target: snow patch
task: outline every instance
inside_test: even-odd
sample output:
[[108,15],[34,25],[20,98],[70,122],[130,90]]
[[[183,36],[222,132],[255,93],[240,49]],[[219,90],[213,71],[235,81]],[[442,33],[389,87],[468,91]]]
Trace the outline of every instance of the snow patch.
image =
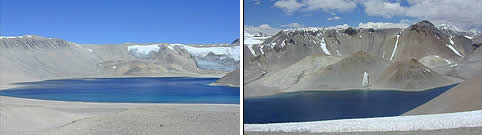
[[367,72],[364,72],[363,77],[362,83],[362,87],[366,88],[369,87],[369,76]]
[[448,66],[452,68],[458,66],[458,64],[454,64],[452,65]]
[[321,41],[320,46],[323,52],[328,55],[332,55],[331,54],[327,48],[326,45],[326,43],[323,37],[322,37]]
[[260,50],[263,55],[264,53],[263,49],[264,47],[264,46],[260,46]]
[[93,50],[89,48],[88,47],[88,51],[91,53],[93,53]]
[[[284,47],[286,43],[286,38],[285,41],[284,39],[280,45],[282,46],[280,47]],[[272,45],[271,48],[274,48],[274,45]]]
[[400,35],[397,34],[397,37],[395,45],[390,58],[390,60],[391,62],[395,54],[398,47],[398,43]]
[[474,111],[438,114],[409,116],[380,117],[376,118],[344,119],[340,120],[317,121],[311,122],[274,123],[270,124],[244,124],[244,131],[255,132],[300,132],[300,131],[313,133],[330,132],[371,132],[394,131],[404,131],[427,130],[431,130],[466,127],[478,127],[482,126],[482,110],[478,110]]
[[339,50],[337,48],[336,51],[338,56],[342,56]]
[[175,51],[174,47],[171,45],[166,46],[169,47],[167,48],[173,51]]
[[469,39],[473,39],[473,37],[469,36],[465,35],[467,36],[463,36]]
[[450,39],[450,44],[453,45],[455,45],[453,39],[452,41],[452,36],[450,36],[449,41]]
[[446,46],[450,48],[453,52],[457,54],[458,56],[463,57],[452,45],[445,44]]

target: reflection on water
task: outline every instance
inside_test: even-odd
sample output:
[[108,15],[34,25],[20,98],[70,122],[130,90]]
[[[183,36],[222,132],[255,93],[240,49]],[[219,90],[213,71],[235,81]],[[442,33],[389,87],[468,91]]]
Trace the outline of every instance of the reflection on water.
[[299,122],[304,121],[314,121],[339,119],[360,118],[391,116],[398,116],[430,100],[451,88],[456,84],[417,92],[410,92],[387,90],[383,91],[357,90],[335,91],[320,91],[296,92],[264,97],[248,98],[244,99],[244,123],[248,124],[259,123]]
[[0,95],[26,98],[50,100],[74,101],[95,102],[120,102],[143,103],[211,103],[234,104],[239,104],[239,88],[235,87],[214,86],[207,85],[217,80],[217,78],[193,78],[171,77],[164,77],[160,78],[119,78],[87,79],[74,79],[52,80],[36,82],[16,83],[23,86],[18,88],[0,91]]

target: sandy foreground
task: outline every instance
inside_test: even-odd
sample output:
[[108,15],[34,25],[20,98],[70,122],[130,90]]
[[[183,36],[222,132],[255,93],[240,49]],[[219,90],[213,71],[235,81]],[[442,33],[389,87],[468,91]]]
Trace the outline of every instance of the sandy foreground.
[[155,134],[217,134],[224,135],[239,134],[239,126],[240,120],[239,105],[219,104],[160,104],[138,103],[99,103],[77,102],[55,101],[18,98],[0,96],[0,134],[5,135],[45,134],[54,135],[84,135],[88,134],[97,135],[123,135],[140,134],[144,135]]
[[246,132],[243,134],[248,135],[480,135],[482,132],[482,127],[476,127],[472,128],[460,128],[450,129],[430,130],[426,130],[406,131],[395,131],[375,132],[362,132],[342,133],[309,133],[303,132],[297,133],[289,132]]

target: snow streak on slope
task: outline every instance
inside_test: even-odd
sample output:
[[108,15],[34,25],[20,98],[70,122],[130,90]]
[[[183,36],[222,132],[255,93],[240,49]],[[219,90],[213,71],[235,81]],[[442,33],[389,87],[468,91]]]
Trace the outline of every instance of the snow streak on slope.
[[467,35],[463,36],[469,39],[473,39],[473,37],[469,36],[465,36]]
[[250,51],[252,55],[256,56],[256,54],[253,48],[253,44],[248,44],[248,46],[247,44],[248,48]]
[[450,48],[453,52],[457,54],[458,56],[463,57],[452,45],[445,44],[446,46]]
[[326,43],[323,37],[322,38],[320,45],[321,48],[324,53],[328,55],[332,55],[331,54],[327,48],[326,45]]
[[369,87],[369,82],[368,73],[366,72],[364,72],[363,77],[362,83],[362,87],[367,88],[365,87]]
[[408,116],[400,116],[388,117],[370,118],[352,119],[332,120],[326,121],[304,122],[283,123],[263,124],[244,124],[244,131],[259,132],[281,132],[309,132],[313,133],[328,132],[370,132],[393,131],[403,131],[426,130],[447,129],[451,128],[472,127],[478,127],[482,126],[482,110],[475,111],[439,114],[424,115]]
[[446,43],[446,47],[447,46],[455,53],[461,57],[464,57],[452,46],[455,45],[454,41],[452,40],[452,36],[450,36],[449,41],[450,39],[450,44],[452,45],[447,45]]
[[395,45],[390,58],[390,60],[391,62],[395,54],[398,47],[398,43],[400,35],[397,34],[397,37]]
[[452,46],[453,44],[454,46],[454,40],[453,42],[452,37],[451,35],[449,39]]

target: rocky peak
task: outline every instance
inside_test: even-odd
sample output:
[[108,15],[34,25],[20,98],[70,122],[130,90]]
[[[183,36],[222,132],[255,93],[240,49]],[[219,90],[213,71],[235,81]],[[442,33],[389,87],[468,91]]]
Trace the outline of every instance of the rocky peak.
[[[408,60],[404,60],[395,62],[392,66],[395,67],[397,67],[400,75],[396,77],[402,77],[397,79],[407,79],[407,77],[413,77],[418,79],[425,78],[424,75],[425,74],[429,74],[433,71],[415,59],[410,59]],[[412,76],[404,76],[407,75],[409,74]],[[404,74],[406,75],[401,75]]]
[[260,32],[258,32],[254,34],[254,37],[266,37],[266,35]]
[[412,25],[408,28],[410,31],[423,32],[425,33],[432,32],[437,29],[432,23],[426,20],[424,20],[422,21]]
[[361,31],[358,29],[352,28],[354,27],[351,27],[347,28],[342,32],[351,36],[356,34]]

